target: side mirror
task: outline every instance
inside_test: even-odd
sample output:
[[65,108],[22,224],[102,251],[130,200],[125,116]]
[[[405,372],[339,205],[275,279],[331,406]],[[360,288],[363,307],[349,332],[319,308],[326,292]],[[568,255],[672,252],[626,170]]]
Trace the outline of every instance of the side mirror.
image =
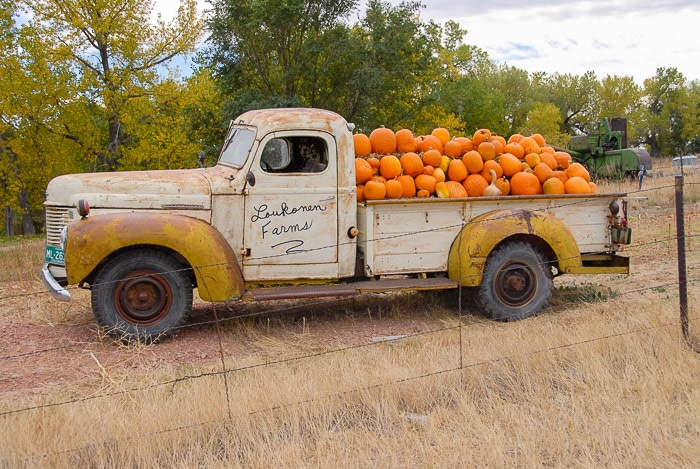
[[246,180],[248,184],[252,187],[255,186],[256,180],[254,173],[249,171],[246,175]]
[[197,156],[198,161],[199,165],[200,168],[204,168],[205,151],[200,151]]

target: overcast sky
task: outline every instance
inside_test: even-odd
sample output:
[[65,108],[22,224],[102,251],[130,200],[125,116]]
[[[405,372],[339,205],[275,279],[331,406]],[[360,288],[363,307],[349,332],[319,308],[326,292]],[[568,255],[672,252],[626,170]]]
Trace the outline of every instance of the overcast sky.
[[[608,75],[632,76],[639,85],[647,78],[653,77],[659,67],[676,67],[688,80],[700,80],[700,0],[422,0],[421,18],[425,21],[431,19],[441,24],[452,18],[468,31],[465,42],[479,47],[487,52],[490,59],[532,72],[581,74],[592,70],[600,80]],[[171,0],[155,0],[155,10],[167,18],[174,14],[179,2]],[[211,6],[203,0],[199,0],[203,8]],[[401,0],[391,0],[395,5]],[[367,4],[361,1],[361,9]]]

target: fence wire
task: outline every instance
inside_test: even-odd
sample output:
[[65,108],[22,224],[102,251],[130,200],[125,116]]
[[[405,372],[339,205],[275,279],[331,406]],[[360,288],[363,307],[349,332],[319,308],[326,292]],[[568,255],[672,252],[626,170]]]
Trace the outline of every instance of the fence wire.
[[[425,379],[509,360],[571,348],[627,336],[679,326],[675,321],[653,326],[639,327],[624,331],[539,349],[533,351],[470,362],[464,362],[463,339],[463,328],[485,323],[465,324],[461,290],[458,297],[458,308],[459,320],[457,325],[404,335],[394,340],[399,342],[455,331],[459,332],[458,365],[399,379],[377,382],[369,385],[313,397],[281,405],[276,405],[242,414],[233,414],[230,400],[228,375],[271,366],[316,359],[322,356],[345,353],[351,350],[382,346],[381,342],[360,344],[330,349],[277,360],[273,360],[237,367],[228,367],[225,360],[222,324],[228,321],[236,321],[264,316],[273,316],[300,309],[299,304],[221,317],[216,304],[209,304],[214,320],[193,321],[184,325],[181,329],[215,325],[219,346],[220,370],[191,374],[155,383],[76,398],[1,411],[0,417],[4,417],[63,406],[75,405],[100,399],[111,399],[126,395],[132,395],[163,387],[173,388],[181,383],[212,377],[223,377],[229,421],[261,413],[272,412],[291,406],[298,406],[322,400],[341,398],[348,395]],[[136,440],[150,436],[175,432],[220,423],[220,420],[209,420],[113,440],[112,443]],[[667,245],[682,237],[686,241],[694,239],[699,235],[685,233],[661,239],[637,241],[626,247],[626,251],[642,251],[655,245]],[[17,359],[86,346],[85,341],[12,355],[0,356],[0,362]],[[619,296],[632,295],[650,291],[679,288],[678,282],[671,281],[615,293]],[[44,291],[6,295],[0,298],[0,304],[14,299],[49,295]],[[346,298],[303,302],[304,308],[330,306],[347,299]],[[670,185],[629,192],[627,197],[674,188]],[[439,229],[453,229],[465,225],[461,223]],[[573,200],[566,205],[576,205],[584,202]],[[366,241],[371,242],[389,239],[385,237]],[[338,248],[334,245],[314,249]],[[694,283],[700,281],[698,277],[689,280]],[[75,448],[68,451],[80,451],[85,448]],[[692,321],[698,320],[698,316],[691,316]],[[420,232],[399,235],[410,236]],[[685,185],[698,185],[692,182]]]

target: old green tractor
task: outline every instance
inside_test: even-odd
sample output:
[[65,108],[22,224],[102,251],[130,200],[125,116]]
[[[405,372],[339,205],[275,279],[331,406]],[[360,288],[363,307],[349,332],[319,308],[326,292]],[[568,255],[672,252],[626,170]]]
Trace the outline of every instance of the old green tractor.
[[609,118],[605,117],[600,120],[597,134],[589,135],[578,135],[572,137],[566,149],[559,149],[569,153],[574,161],[578,161],[586,166],[592,174],[602,177],[620,178],[627,177],[637,177],[652,169],[652,161],[648,152],[643,148],[627,148],[627,118]]

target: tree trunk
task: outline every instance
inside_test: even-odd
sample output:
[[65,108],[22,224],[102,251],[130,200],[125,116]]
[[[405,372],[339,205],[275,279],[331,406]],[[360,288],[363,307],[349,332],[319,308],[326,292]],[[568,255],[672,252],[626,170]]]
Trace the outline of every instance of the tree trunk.
[[8,237],[14,236],[14,212],[11,207],[7,206],[5,209],[5,232]]
[[36,234],[32,215],[31,210],[31,205],[29,201],[29,197],[26,189],[22,187],[19,194],[19,201],[22,212],[22,235],[32,235]]

